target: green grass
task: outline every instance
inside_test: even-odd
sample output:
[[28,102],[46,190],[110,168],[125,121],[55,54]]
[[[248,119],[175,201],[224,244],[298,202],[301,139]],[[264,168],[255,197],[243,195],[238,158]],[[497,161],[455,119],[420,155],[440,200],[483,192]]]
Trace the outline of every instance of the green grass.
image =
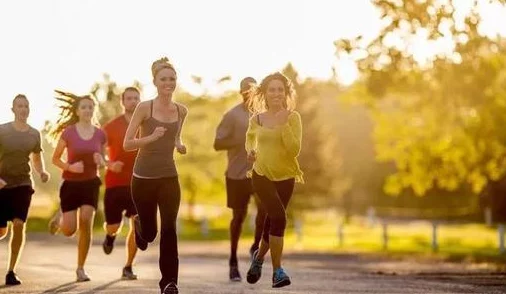
[[[388,226],[389,241],[387,251],[383,247],[382,238],[383,232],[380,223],[369,227],[362,218],[353,219],[350,224],[344,226],[342,244],[339,243],[337,231],[339,219],[331,215],[321,214],[306,215],[302,228],[302,236],[298,237],[294,230],[292,221],[289,222],[285,237],[285,249],[294,252],[349,253],[360,253],[366,255],[379,255],[391,258],[409,258],[454,261],[459,262],[463,261],[480,262],[505,263],[506,257],[498,253],[498,237],[496,228],[491,228],[481,224],[443,224],[439,226],[438,235],[439,247],[436,253],[432,251],[431,243],[432,227],[429,222],[418,222],[398,224],[392,224]],[[207,235],[202,234],[202,220],[194,221],[180,218],[179,223],[180,229],[179,234],[180,240],[199,241],[227,241],[229,237],[228,227],[231,215],[224,214],[209,221]],[[47,219],[41,218],[30,218],[27,227],[27,231],[47,231]],[[248,219],[244,223],[241,243],[250,244],[253,237],[253,232]],[[95,222],[95,232],[102,234],[103,217],[98,213]],[[121,234],[126,234],[125,228]]]

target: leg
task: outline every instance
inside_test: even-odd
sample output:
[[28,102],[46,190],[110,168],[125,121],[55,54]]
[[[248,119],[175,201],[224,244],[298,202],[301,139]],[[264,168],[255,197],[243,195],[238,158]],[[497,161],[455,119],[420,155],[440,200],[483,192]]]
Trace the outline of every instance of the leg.
[[107,235],[112,236],[116,236],[116,235],[120,229],[122,225],[122,222],[118,223],[110,224],[109,225],[106,221],[105,226],[105,230]]
[[7,189],[0,189],[0,240],[4,239],[7,235],[8,231],[8,227],[7,225],[10,218],[9,215],[11,210],[11,203],[9,198],[5,190]]
[[24,244],[25,238],[25,222],[19,218],[15,218],[12,222],[12,231],[10,243],[10,247],[9,264],[8,271],[14,271],[19,257],[21,253]]
[[106,234],[110,236],[115,236],[120,229],[122,224],[123,198],[127,197],[131,202],[131,195],[125,196],[123,193],[124,187],[114,187],[112,188],[106,188],[104,199],[104,203],[105,225]]
[[14,270],[19,257],[22,251],[25,239],[25,223],[27,218],[32,196],[34,191],[31,186],[22,186],[9,189],[12,202],[12,207],[11,207],[13,215],[12,222],[12,232],[10,244],[9,272]]
[[145,242],[152,242],[155,238],[157,234],[157,191],[159,188],[158,180],[152,179],[142,179],[133,177],[132,182],[132,199],[136,208],[138,219],[140,223],[140,229],[136,232]]
[[254,241],[251,247],[250,252],[254,252],[255,250],[259,248],[262,237],[263,230],[266,217],[266,213],[259,199],[255,194],[253,198],[254,198],[257,209],[257,211],[255,219],[255,224]]
[[293,192],[294,186],[294,179],[289,179],[284,181],[276,182],[275,183],[277,194],[282,205],[282,218],[280,214],[279,219],[274,219],[271,225],[270,238],[270,245],[272,261],[273,269],[281,268],[281,262],[282,254],[284,243],[284,233],[286,226],[286,210],[288,203],[291,198]]
[[[121,196],[126,197],[122,193],[122,187],[115,187],[111,188],[106,188],[104,199],[104,207],[105,221],[104,226],[106,233],[106,235],[102,245],[103,250],[105,254],[109,254],[113,251],[115,238],[117,233],[121,229],[122,222],[123,202]],[[129,199],[132,197],[128,197]]]
[[259,249],[256,254],[253,255],[251,264],[247,276],[248,283],[253,284],[261,278],[263,261],[265,254],[272,248],[268,242],[269,232],[273,230],[270,225],[271,221],[274,224],[285,219],[284,210],[281,202],[278,197],[275,184],[266,178],[267,177],[260,176],[254,172],[253,175],[252,180],[255,191],[260,199],[261,203],[267,213],[267,217],[265,221],[262,240]]
[[[237,252],[238,244],[242,229],[242,226],[247,214],[247,210],[251,192],[251,181],[248,179],[238,179],[240,180],[226,178],[227,206],[232,209],[233,216],[230,225],[230,237],[231,251],[229,263],[231,267],[237,267]],[[239,280],[240,278],[235,275],[230,279]]]
[[81,197],[81,193],[82,189],[74,183],[68,181],[64,181],[60,188],[60,206],[61,216],[59,212],[57,212],[54,222],[57,223],[56,228],[53,232],[60,230],[64,236],[70,237],[74,235],[77,229],[77,211],[79,207],[79,200]]
[[127,253],[127,259],[125,267],[131,267],[137,252],[137,247],[135,242],[135,238],[134,223],[133,218],[129,218],[129,230],[126,241]]
[[95,207],[88,205],[84,205],[80,207],[79,216],[79,225],[78,248],[78,269],[83,269],[89,250],[90,245],[92,238],[92,229],[94,216],[95,212]]
[[69,211],[63,212],[61,217],[59,221],[59,226],[61,231],[65,236],[70,237],[74,235],[76,231],[77,227],[77,210],[71,210],[73,211]]
[[233,266],[237,266],[238,261],[237,260],[237,249],[240,236],[242,228],[242,225],[245,219],[247,213],[247,209],[240,209],[236,208],[238,209],[233,209],[233,217],[230,223],[231,253],[229,263],[229,265]]
[[270,246],[265,246],[270,244],[269,239],[269,235],[272,229],[270,224],[275,220],[282,222],[283,218],[286,221],[282,204],[278,197],[275,184],[271,181],[266,178],[267,177],[260,176],[255,173],[253,175],[253,184],[256,192],[267,214],[267,217],[264,224],[263,235],[262,241],[259,252],[256,257],[257,259],[262,260],[270,248]]
[[170,283],[178,284],[178,269],[179,265],[176,228],[176,220],[180,204],[180,199],[181,195],[179,183],[177,177],[172,177],[158,180],[162,183],[158,193],[158,202],[161,218],[161,228],[160,255],[159,264],[162,276],[159,285],[162,291]]

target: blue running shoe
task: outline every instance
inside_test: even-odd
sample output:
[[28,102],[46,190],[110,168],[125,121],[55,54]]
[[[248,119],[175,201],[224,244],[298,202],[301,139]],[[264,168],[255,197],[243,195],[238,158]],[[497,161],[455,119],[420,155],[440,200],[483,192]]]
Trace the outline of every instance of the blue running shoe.
[[291,283],[290,279],[283,269],[281,268],[279,268],[275,270],[273,274],[273,282],[272,287],[275,288],[279,288],[290,285]]

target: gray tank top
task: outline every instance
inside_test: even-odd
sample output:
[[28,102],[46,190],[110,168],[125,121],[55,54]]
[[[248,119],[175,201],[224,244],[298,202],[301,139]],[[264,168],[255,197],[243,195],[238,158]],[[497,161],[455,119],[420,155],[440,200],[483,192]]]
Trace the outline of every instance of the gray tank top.
[[153,117],[153,99],[150,106],[150,117],[142,122],[140,129],[140,137],[150,136],[156,127],[165,127],[166,131],[162,137],[155,141],[150,143],[139,149],[134,166],[134,175],[143,178],[161,178],[178,176],[173,156],[174,152],[176,135],[179,129],[180,123],[180,113],[179,106],[175,103],[178,114],[178,119],[176,122],[170,123],[161,122]]

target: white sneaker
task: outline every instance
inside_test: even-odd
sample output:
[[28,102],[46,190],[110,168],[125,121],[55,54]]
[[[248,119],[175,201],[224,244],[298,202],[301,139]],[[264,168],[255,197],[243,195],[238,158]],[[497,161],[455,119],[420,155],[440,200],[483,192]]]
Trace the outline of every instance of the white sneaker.
[[76,281],[79,282],[83,282],[90,281],[90,279],[89,277],[84,270],[85,269],[77,269],[76,272]]

